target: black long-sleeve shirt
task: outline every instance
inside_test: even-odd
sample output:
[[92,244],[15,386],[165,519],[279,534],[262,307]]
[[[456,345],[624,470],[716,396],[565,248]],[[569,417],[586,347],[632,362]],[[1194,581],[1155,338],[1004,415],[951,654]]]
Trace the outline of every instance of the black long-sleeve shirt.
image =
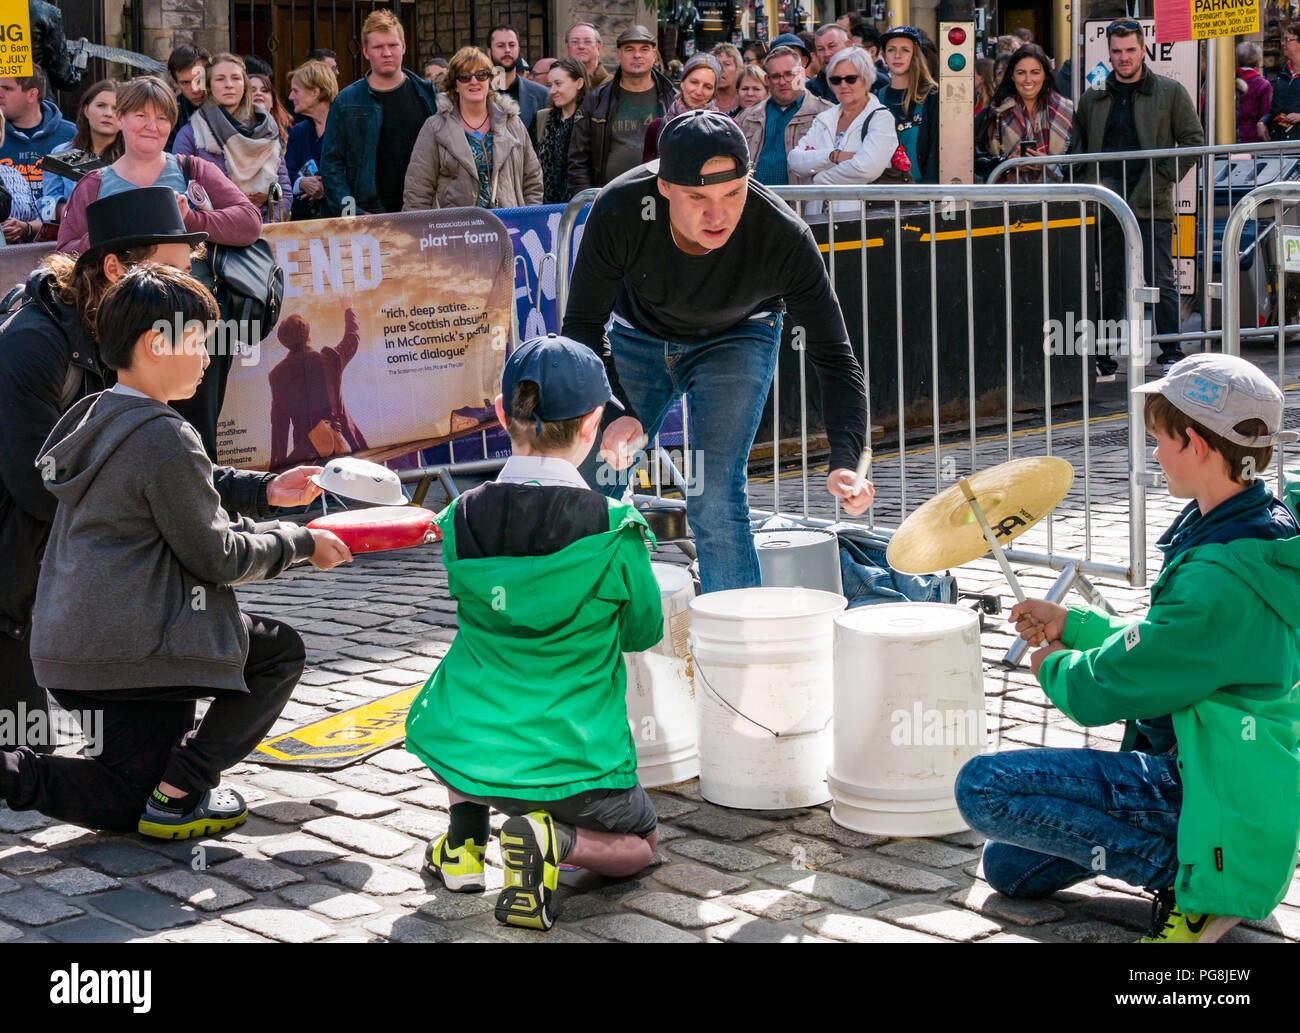
[[864,381],[818,247],[807,225],[767,187],[751,179],[740,223],[725,245],[699,257],[681,251],[671,237],[666,199],[658,193],[656,172],[641,166],[615,179],[601,191],[589,215],[576,261],[562,333],[592,348],[603,359],[614,395],[627,407],[627,415],[636,415],[620,383],[604,328],[612,312],[644,333],[672,341],[704,342],[760,312],[788,309],[788,322],[802,332],[798,335],[818,375],[831,454],[831,469],[855,467],[864,443],[866,424]]

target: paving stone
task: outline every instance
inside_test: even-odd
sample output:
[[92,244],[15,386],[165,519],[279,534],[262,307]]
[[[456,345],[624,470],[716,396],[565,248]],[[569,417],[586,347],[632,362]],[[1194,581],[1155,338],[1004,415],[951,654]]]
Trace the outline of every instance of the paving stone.
[[322,669],[305,670],[299,681],[299,686],[295,690],[295,695],[301,693],[303,686],[327,686],[346,679],[347,675],[341,672]]
[[1133,886],[1121,880],[1106,876],[1097,876],[1093,881],[1094,885],[1103,890],[1140,897],[1149,904],[1151,899],[1150,894],[1142,888]]
[[321,667],[349,676],[361,675],[378,669],[380,664],[352,657],[347,658],[331,659],[323,662]]
[[837,825],[832,821],[828,811],[819,811],[805,818],[795,821],[792,826],[795,831],[823,839],[828,839],[840,845],[852,848],[868,848],[887,842],[887,837],[856,832]]
[[261,852],[278,861],[298,866],[309,866],[335,860],[346,855],[346,851],[315,837],[303,834],[295,834],[264,841],[259,846]]
[[298,943],[316,941],[333,935],[334,930],[320,921],[299,911],[280,908],[261,907],[228,913],[223,919],[239,927],[277,941]]
[[947,907],[936,903],[915,902],[898,905],[875,913],[876,917],[922,932],[961,942],[970,942],[1000,931],[1002,926],[967,910]]
[[881,846],[876,853],[932,867],[954,867],[978,859],[978,855],[928,839],[899,839]]
[[[202,870],[242,856],[253,848],[237,841],[242,838],[240,832],[227,832],[220,838],[197,839],[170,841],[148,840],[149,849],[170,858],[187,869]],[[249,827],[247,822],[241,830]]]
[[[557,895],[556,904],[557,920],[569,924],[580,923],[590,918],[622,911],[622,902],[594,892],[590,892],[561,897]],[[494,895],[489,893],[487,896],[495,899]]]
[[49,849],[76,846],[86,846],[103,841],[99,834],[78,826],[67,824],[56,824],[21,834],[20,838],[31,845]]
[[771,863],[771,856],[752,850],[727,844],[720,844],[700,839],[691,839],[680,842],[675,842],[670,848],[673,852],[711,866],[732,872],[749,871]]
[[749,916],[745,916],[729,924],[711,928],[707,934],[710,942],[765,944],[800,943],[829,943],[834,942],[817,936],[796,923],[778,923]]
[[1133,943],[1137,938],[1131,930],[1097,921],[1090,920],[1052,926],[1052,932],[1069,942],[1082,943]]
[[303,826],[304,831],[320,836],[349,850],[367,854],[374,857],[387,858],[395,857],[412,848],[416,842],[388,829],[339,815],[312,820]]
[[750,885],[750,880],[715,871],[703,865],[687,862],[679,862],[662,866],[654,872],[654,878],[670,888],[704,899],[709,899],[744,889]]
[[822,909],[821,905],[796,892],[776,889],[759,889],[731,896],[725,900],[726,905],[764,919],[779,922],[802,917]]
[[702,942],[698,937],[643,915],[620,913],[593,918],[583,923],[581,928],[603,939],[629,943],[697,943]]
[[345,892],[336,887],[315,883],[302,883],[279,890],[278,896],[297,907],[305,908],[339,921],[345,921],[378,913],[383,908],[361,894]]
[[449,830],[449,815],[443,812],[431,811],[411,807],[400,810],[381,819],[384,825],[420,840],[431,841]]
[[377,666],[372,670],[378,670],[380,666],[399,659],[408,654],[402,651],[373,644],[347,644],[342,646],[337,650],[346,657],[369,661]]
[[15,891],[20,888],[21,884],[6,876],[0,874],[0,894],[2,894]]
[[249,781],[274,794],[292,799],[307,800],[326,794],[333,788],[329,783],[319,779],[307,777],[293,772],[267,770],[251,777]]
[[[421,684],[423,680],[412,671],[389,666],[365,675],[366,679],[388,687],[393,691]],[[406,639],[401,636],[383,636],[387,638],[405,644]]]
[[[331,779],[336,782],[362,792],[387,796],[419,789],[423,783],[418,779],[386,771],[371,769],[368,761],[366,766],[350,768],[331,774]],[[413,758],[419,764],[418,758]]]
[[826,872],[812,872],[805,869],[794,869],[790,864],[780,864],[761,869],[754,873],[758,878],[799,893],[830,901],[840,907],[852,910],[864,910],[889,899],[889,894],[875,885],[842,875]]
[[368,819],[391,813],[399,809],[401,803],[352,790],[339,790],[321,796],[312,800],[313,806],[353,819]]
[[365,929],[385,939],[400,943],[445,943],[456,939],[456,934],[451,930],[410,914],[396,914],[379,917],[365,924]]
[[782,833],[759,841],[756,845],[778,856],[786,857],[792,865],[797,861],[803,866],[810,868],[820,868],[829,866],[845,859],[844,854],[816,840],[806,837]]
[[150,876],[143,880],[147,886],[206,912],[218,911],[245,903],[253,899],[251,895],[241,888],[202,872],[180,868]]
[[403,774],[411,772],[424,772],[428,770],[426,766],[419,758],[404,750],[395,748],[383,751],[368,758],[367,764],[397,774]]
[[16,927],[0,921],[0,943],[20,938],[24,935],[22,931]]
[[864,857],[837,865],[835,869],[840,874],[874,883],[900,892],[915,893],[929,893],[954,889],[957,885],[946,878],[926,871],[874,857]]
[[267,943],[266,939],[241,929],[235,928],[216,921],[207,921],[198,925],[165,931],[153,938],[160,942],[174,943]]
[[398,894],[422,888],[424,884],[420,878],[410,872],[369,861],[358,859],[343,861],[321,868],[322,873],[332,881],[356,891],[385,896]]
[[704,928],[730,921],[736,916],[724,908],[679,894],[659,892],[651,892],[627,901],[626,906],[633,910],[676,926],[693,929]]
[[57,856],[43,851],[27,850],[22,848],[9,851],[0,856],[0,869],[12,876],[22,877],[52,870],[61,866],[62,862]]
[[269,861],[247,858],[241,858],[226,863],[215,869],[216,874],[234,880],[249,889],[260,892],[278,889],[281,887],[303,881],[304,876],[293,870]]
[[84,914],[82,909],[67,902],[62,895],[44,890],[28,888],[0,897],[0,917],[29,926],[43,926]]
[[281,824],[300,825],[306,822],[326,815],[328,811],[301,800],[279,800],[260,804],[250,808],[251,813]]
[[1119,925],[1144,934],[1150,929],[1152,907],[1150,898],[1140,899],[1125,895],[1107,895],[1090,898],[1083,904],[1082,911],[1083,915],[1089,918],[1115,925]]
[[657,792],[650,792],[649,795],[654,806],[656,813],[661,821],[670,821],[682,815],[699,810],[699,805]]
[[117,888],[121,885],[117,879],[84,867],[65,867],[36,878],[36,883],[44,888],[66,896],[79,896]]
[[947,897],[949,902],[985,915],[1024,926],[1034,926],[1057,921],[1066,917],[1066,911],[1047,900],[1016,898],[1003,895],[993,890],[986,882],[976,882],[972,886],[958,890]]
[[54,824],[54,820],[36,811],[14,811],[4,807],[0,807],[0,832],[7,833],[22,833],[45,827]]
[[734,842],[745,840],[754,836],[772,832],[777,828],[772,823],[743,814],[711,808],[702,808],[673,818],[675,824],[709,836]]
[[1248,920],[1243,924],[1265,931],[1279,932],[1290,940],[1300,939],[1300,911],[1283,905],[1278,907],[1270,916],[1262,920]]
[[[200,916],[195,912],[157,893],[126,887],[95,896],[93,903],[94,908],[141,929],[156,931],[196,922]],[[5,898],[0,898],[1,905]]]
[[125,943],[141,939],[141,935],[122,925],[99,917],[83,917],[59,923],[44,930],[44,934],[54,941],[64,943]]
[[666,844],[672,841],[686,837],[688,833],[673,826],[660,823],[657,828],[657,842],[661,845]]
[[1289,942],[1280,935],[1273,935],[1258,929],[1253,928],[1244,924],[1239,924],[1228,931],[1219,942],[1224,943],[1254,943],[1285,944]]
[[[413,901],[415,913],[441,921],[456,920],[494,911],[496,894],[452,893],[437,883],[438,888],[429,898],[418,901]],[[567,921],[571,918],[567,912],[568,900],[557,909],[560,916]]]
[[425,808],[447,811],[449,806],[449,800],[446,788],[443,785],[427,785],[417,790],[403,795],[401,799]]
[[940,938],[864,916],[834,913],[816,916],[803,921],[804,927],[817,934],[832,939],[855,943],[946,942]]

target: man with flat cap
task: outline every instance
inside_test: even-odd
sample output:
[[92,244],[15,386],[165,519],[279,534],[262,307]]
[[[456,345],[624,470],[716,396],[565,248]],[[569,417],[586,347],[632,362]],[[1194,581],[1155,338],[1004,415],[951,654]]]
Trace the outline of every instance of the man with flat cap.
[[812,232],[778,196],[749,176],[749,149],[738,125],[720,112],[692,111],[666,122],[660,140],[660,160],[628,171],[604,188],[592,207],[577,257],[563,332],[602,355],[613,392],[626,408],[604,429],[599,458],[590,457],[582,469],[589,482],[607,491],[622,491],[603,462],[624,470],[659,427],[677,395],[689,396],[693,465],[702,473],[698,492],[688,492],[688,516],[695,533],[704,592],[759,585],[759,568],[749,526],[746,481],[749,454],[776,365],[784,310],[795,328],[794,345],[805,348],[818,376],[831,452],[826,488],[852,517],[864,513],[874,497],[870,486],[853,495],[854,471],[865,441],[866,413],[863,376]]

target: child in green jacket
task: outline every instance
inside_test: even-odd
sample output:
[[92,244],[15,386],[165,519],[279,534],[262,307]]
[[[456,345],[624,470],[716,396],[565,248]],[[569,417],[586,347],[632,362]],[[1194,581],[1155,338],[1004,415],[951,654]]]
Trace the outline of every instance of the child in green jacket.
[[985,879],[1002,894],[1037,898],[1104,872],[1156,893],[1152,930],[1142,942],[1213,942],[1241,920],[1267,917],[1285,895],[1295,872],[1300,828],[1300,524],[1259,478],[1276,445],[1298,437],[1281,429],[1285,396],[1257,367],[1237,357],[1206,353],[1182,360],[1163,378],[1134,390],[1147,394],[1144,417],[1172,495],[1193,499],[1157,543],[1166,556],[1145,618],[1133,624],[1092,609],[1028,599],[1012,608],[1017,630],[1028,642],[1049,642],[1032,655],[1032,666],[1046,694],[1063,713],[1086,727],[1133,719],[1146,739],[1146,749],[1116,753],[1084,749],[1037,749],[993,754],[971,760],[957,777],[956,801],[970,825],[988,837],[983,860]]
[[511,437],[513,453],[498,479],[460,495],[438,518],[451,595],[458,600],[459,630],[454,643],[413,704],[407,719],[407,746],[449,787],[450,831],[430,844],[426,862],[451,891],[483,891],[483,857],[489,834],[489,807],[511,815],[499,832],[505,883],[495,908],[498,921],[527,928],[550,929],[559,863],[566,862],[607,876],[628,876],[644,868],[655,854],[657,819],[653,804],[637,781],[635,748],[627,720],[623,653],[647,650],[662,638],[662,607],[646,544],[654,540],[639,512],[589,489],[575,469],[594,445],[605,403],[615,404],[601,360],[587,347],[554,335],[525,342],[506,362],[496,414]]

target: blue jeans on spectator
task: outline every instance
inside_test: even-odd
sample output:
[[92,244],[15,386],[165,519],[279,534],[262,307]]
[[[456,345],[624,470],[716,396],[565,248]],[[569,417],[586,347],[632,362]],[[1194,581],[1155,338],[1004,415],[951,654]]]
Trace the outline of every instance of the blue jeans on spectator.
[[972,759],[960,770],[955,787],[957,805],[971,827],[988,838],[983,857],[984,877],[996,891],[1012,897],[1041,898],[1102,873],[1136,886],[1156,890],[1173,886],[1177,869],[1176,844],[1182,792],[1175,756],[1069,748],[1044,748],[1001,752]]
[[[706,592],[758,586],[760,582],[758,560],[751,533],[747,495],[747,462],[775,370],[781,335],[781,315],[775,312],[749,319],[712,338],[697,342],[665,341],[615,320],[609,334],[619,379],[649,438],[653,439],[677,396],[689,396],[688,410],[691,474],[687,492],[687,512],[699,558],[702,590]],[[598,458],[598,445],[579,469],[589,484],[608,495],[619,498],[626,485],[629,471],[615,471]],[[618,411],[607,409],[606,420],[618,417]]]

